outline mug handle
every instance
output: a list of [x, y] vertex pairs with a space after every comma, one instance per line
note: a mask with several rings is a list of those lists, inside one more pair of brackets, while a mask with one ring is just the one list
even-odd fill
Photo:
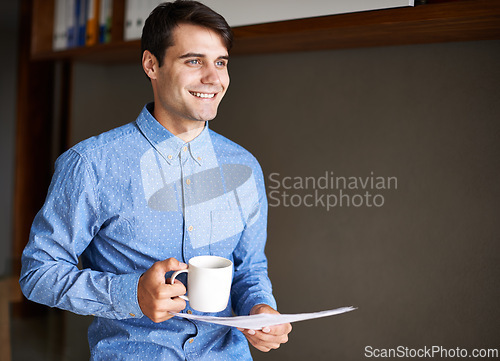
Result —
[[[184, 273], [188, 273], [189, 270], [187, 269], [183, 269], [185, 270], [181, 270], [174, 272], [169, 283], [173, 285], [175, 281], [175, 278], [180, 274], [186, 272]], [[179, 297], [187, 301], [189, 301], [188, 297], [185, 295], [180, 295]]]

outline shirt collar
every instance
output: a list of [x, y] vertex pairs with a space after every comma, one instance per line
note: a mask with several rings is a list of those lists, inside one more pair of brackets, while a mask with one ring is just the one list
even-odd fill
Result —
[[145, 105], [136, 121], [137, 125], [145, 137], [151, 144], [162, 156], [166, 160], [169, 165], [178, 159], [180, 151], [188, 151], [192, 159], [201, 166], [207, 148], [211, 143], [208, 126], [208, 122], [205, 122], [205, 126], [201, 133], [194, 139], [189, 142], [185, 142], [181, 139], [173, 134], [156, 120], [152, 114], [154, 107], [154, 103], [149, 103]]

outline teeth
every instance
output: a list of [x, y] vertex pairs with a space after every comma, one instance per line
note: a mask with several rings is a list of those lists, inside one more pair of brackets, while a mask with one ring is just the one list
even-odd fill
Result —
[[204, 98], [212, 98], [216, 95], [214, 94], [201, 93], [189, 92], [193, 95], [197, 97]]

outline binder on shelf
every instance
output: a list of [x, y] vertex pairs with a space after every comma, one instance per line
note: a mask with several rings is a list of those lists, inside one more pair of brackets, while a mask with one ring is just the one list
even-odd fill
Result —
[[66, 34], [67, 38], [66, 47], [69, 48], [75, 47], [77, 43], [77, 33], [75, 17], [75, 12], [76, 0], [65, 0], [66, 4], [65, 8], [66, 12]]
[[134, 38], [136, 39], [140, 39], [142, 35], [142, 29], [146, 18], [145, 14], [149, 9], [150, 5], [150, 1], [142, 1], [144, 2], [140, 2], [140, 4], [137, 9], [137, 12], [135, 17], [134, 30]]
[[54, 13], [53, 41], [53, 50], [55, 51], [62, 50], [66, 49], [68, 42], [67, 38], [66, 11], [66, 6], [67, 0], [56, 0], [55, 4]]
[[99, 31], [99, 20], [100, 0], [87, 0], [87, 9], [86, 30], [86, 34], [85, 45], [90, 46], [94, 45], [98, 43]]
[[100, 0], [99, 21], [99, 43], [109, 43], [111, 40], [111, 32], [112, 16], [113, 0]]
[[140, 5], [138, 14], [136, 18], [135, 29], [136, 39], [140, 39], [142, 35], [142, 30], [144, 26], [145, 22], [149, 15], [154, 9], [154, 8], [165, 0], [147, 0], [140, 2]]
[[124, 40], [132, 40], [137, 38], [135, 31], [135, 23], [138, 12], [138, 7], [140, 6], [140, 2], [137, 0], [126, 0], [125, 12], [124, 33]]
[[159, 4], [163, 2], [162, 0], [126, 0], [125, 17], [125, 21], [124, 40], [133, 40], [140, 39], [142, 35], [142, 31], [145, 21], [149, 15], [152, 10]]
[[77, 37], [76, 46], [84, 46], [85, 44], [86, 31], [87, 7], [87, 0], [76, 0], [75, 11], [75, 18], [77, 33]]

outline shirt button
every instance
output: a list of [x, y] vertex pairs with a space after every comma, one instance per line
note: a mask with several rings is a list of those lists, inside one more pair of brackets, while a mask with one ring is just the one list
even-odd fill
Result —
[[174, 157], [171, 155], [166, 156], [169, 158], [167, 159], [171, 159], [170, 160]]
[[197, 157], [197, 160], [200, 161], [203, 159], [201, 157]]
[[129, 313], [129, 314], [131, 317], [135, 317], [136, 315], [133, 313]]
[[187, 185], [190, 185], [191, 184], [191, 180], [189, 179], [187, 179], [186, 182]]
[[189, 226], [188, 229], [188, 231], [193, 231], [194, 229], [194, 227], [193, 226]]
[[192, 314], [192, 311], [190, 310], [187, 311], [188, 314]]
[[184, 152], [187, 151], [187, 146], [184, 146], [182, 149]]
[[190, 344], [194, 342], [194, 340], [192, 337], [189, 341]]

